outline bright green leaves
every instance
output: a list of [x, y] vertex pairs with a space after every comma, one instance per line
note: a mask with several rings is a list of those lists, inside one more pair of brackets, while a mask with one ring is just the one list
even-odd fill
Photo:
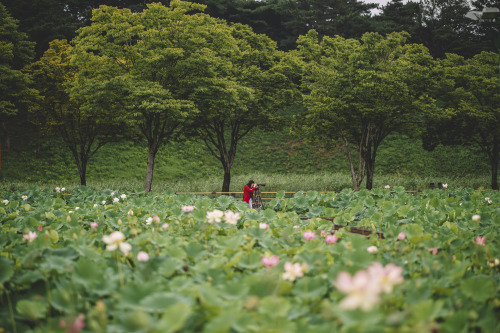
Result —
[[[359, 331], [388, 332], [428, 330], [437, 325], [444, 331], [458, 331], [462, 328], [478, 327], [486, 331], [494, 331], [498, 321], [495, 311], [499, 299], [495, 284], [498, 273], [494, 258], [498, 257], [496, 235], [498, 193], [467, 190], [438, 190], [409, 194], [401, 190], [345, 191], [335, 194], [301, 193], [295, 198], [281, 198], [281, 209], [250, 210], [245, 204], [239, 205], [232, 197], [212, 200], [191, 195], [177, 196], [169, 192], [153, 195], [129, 195], [115, 203], [93, 205], [111, 198], [111, 191], [96, 192], [82, 188], [76, 191], [68, 201], [50, 200], [43, 191], [27, 210], [20, 208], [17, 217], [0, 225], [3, 246], [0, 258], [0, 281], [3, 297], [10, 296], [18, 329], [23, 324], [56, 330], [59, 320], [85, 314], [85, 324], [94, 331], [229, 332], [302, 332]], [[335, 281], [342, 270], [353, 275], [372, 266], [376, 261], [386, 266], [391, 263], [401, 267], [403, 280], [388, 293], [380, 294], [380, 305], [368, 311], [343, 309], [340, 304], [347, 295], [335, 287]], [[335, 218], [335, 223], [374, 228], [384, 233], [384, 238], [354, 234], [345, 227], [335, 231], [336, 243], [326, 243], [321, 231], [330, 232], [333, 222], [316, 217], [301, 221], [298, 206], [309, 216], [317, 208]], [[241, 218], [237, 226], [206, 222], [206, 212], [221, 208], [239, 210]], [[119, 229], [133, 248], [126, 257], [119, 251], [108, 251], [101, 237]], [[302, 274], [291, 281], [284, 278], [286, 262], [301, 264]], [[38, 230], [37, 220], [44, 226], [37, 239], [30, 243], [18, 231]], [[0, 326], [10, 327], [8, 306], [0, 309]], [[265, 256], [277, 255], [276, 266], [265, 266], [261, 260]], [[302, 234], [306, 231], [315, 232], [316, 239], [307, 241]], [[476, 244], [476, 236], [487, 237], [485, 245]], [[181, 211], [182, 205], [194, 205], [193, 212]], [[139, 251], [148, 253], [148, 261], [139, 260]], [[147, 217], [158, 215], [161, 221], [148, 223]], [[481, 215], [481, 221], [471, 221], [472, 213]], [[98, 221], [99, 226], [92, 230], [88, 221]], [[270, 228], [260, 229], [259, 224], [265, 222]], [[58, 238], [50, 239], [52, 230], [58, 234]], [[13, 220], [16, 224], [15, 232], [11, 231]], [[452, 211], [454, 221], [447, 220]], [[485, 203], [486, 195], [493, 203]]]
[[32, 322], [34, 322], [44, 318], [47, 311], [47, 304], [40, 301], [36, 301], [22, 300], [16, 304], [16, 309], [19, 314], [24, 318]]
[[468, 297], [478, 302], [484, 302], [493, 297], [494, 291], [495, 290], [494, 281], [490, 277], [486, 276], [475, 276], [467, 279], [463, 279], [460, 283], [460, 290]]
[[0, 284], [2, 284], [10, 280], [14, 273], [13, 266], [11, 260], [8, 259], [0, 256]]
[[[331, 143], [337, 140], [345, 147], [348, 153], [354, 190], [358, 190], [366, 171], [369, 176], [367, 188], [371, 189], [371, 185], [377, 148], [387, 135], [397, 130], [414, 131], [416, 123], [421, 121], [426, 110], [432, 107], [433, 100], [420, 98], [425, 95], [432, 78], [433, 59], [425, 48], [406, 44], [407, 33], [393, 33], [383, 37], [376, 33], [365, 33], [360, 41], [325, 36], [320, 43], [314, 30], [305, 35], [298, 39], [298, 54], [303, 57], [305, 70], [302, 79], [303, 100], [307, 110], [296, 122], [296, 131], [317, 144]], [[352, 156], [350, 150], [351, 144], [357, 147], [358, 156]]]

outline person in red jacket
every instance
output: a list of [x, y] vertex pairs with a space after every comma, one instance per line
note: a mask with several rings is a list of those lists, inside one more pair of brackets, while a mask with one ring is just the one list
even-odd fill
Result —
[[252, 179], [244, 186], [243, 197], [243, 201], [247, 202], [248, 203], [250, 208], [252, 208], [252, 197], [253, 191], [259, 188]]

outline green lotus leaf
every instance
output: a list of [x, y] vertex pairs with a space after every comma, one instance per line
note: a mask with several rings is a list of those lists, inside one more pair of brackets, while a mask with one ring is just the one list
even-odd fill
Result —
[[232, 196], [226, 195], [222, 195], [217, 198], [217, 202], [221, 210], [227, 210], [229, 207], [235, 200]]
[[250, 287], [249, 294], [257, 296], [261, 298], [271, 295], [281, 296], [290, 293], [292, 286], [291, 282], [282, 280], [280, 274], [273, 271], [271, 274], [253, 275], [248, 276], [244, 278], [242, 282]]
[[197, 260], [208, 254], [208, 252], [204, 246], [198, 243], [190, 243], [185, 246], [184, 245], [184, 250], [188, 257], [189, 258], [193, 260]]
[[246, 269], [254, 269], [258, 268], [263, 266], [262, 265], [261, 261], [262, 255], [256, 252], [252, 252], [242, 256], [237, 266]]
[[47, 256], [43, 258], [43, 261], [40, 265], [40, 270], [46, 272], [47, 275], [53, 272], [60, 274], [66, 273], [72, 270], [73, 261], [70, 259], [65, 257], [50, 255], [52, 256]]
[[459, 230], [457, 225], [455, 223], [447, 221], [443, 225], [443, 227], [445, 227], [453, 233], [458, 235], [459, 234]]
[[460, 283], [460, 290], [468, 297], [478, 302], [484, 302], [495, 295], [495, 288], [492, 278], [487, 276], [482, 275], [480, 276], [476, 276], [466, 279], [462, 280]]
[[213, 318], [208, 321], [203, 330], [203, 333], [217, 333], [230, 332], [233, 325], [237, 322], [239, 315], [238, 309], [232, 308], [228, 308], [223, 311]]
[[218, 241], [216, 245], [219, 248], [223, 250], [231, 250], [235, 251], [239, 249], [242, 244], [244, 244], [245, 240], [244, 235], [239, 234], [234, 236], [228, 237], [221, 237]]
[[236, 300], [240, 299], [244, 299], [248, 296], [249, 290], [249, 286], [240, 284], [240, 281], [229, 281], [216, 287], [220, 294], [224, 299]]
[[170, 307], [176, 304], [181, 303], [188, 305], [192, 303], [191, 300], [180, 295], [175, 293], [165, 292], [157, 292], [143, 297], [137, 306], [147, 312], [160, 313], [166, 311]]
[[296, 323], [287, 319], [283, 317], [261, 317], [260, 324], [260, 332], [286, 333], [291, 333], [298, 332]]
[[285, 298], [273, 296], [267, 296], [260, 300], [258, 308], [258, 312], [260, 315], [276, 317], [287, 317], [289, 311], [291, 307], [290, 301]]
[[304, 209], [309, 207], [310, 204], [307, 198], [303, 195], [296, 195], [293, 199], [294, 206], [300, 209]]
[[4, 257], [0, 256], [0, 284], [2, 284], [10, 280], [14, 273], [13, 265], [11, 260]]
[[417, 323], [432, 319], [437, 318], [441, 315], [442, 308], [444, 304], [442, 300], [435, 301], [431, 299], [427, 299], [412, 306], [411, 309], [411, 314], [413, 321]]
[[32, 284], [36, 282], [36, 281], [43, 280], [43, 275], [42, 275], [38, 270], [34, 271], [25, 272], [15, 276], [14, 279], [15, 283], [20, 285], [25, 284]]
[[407, 217], [409, 212], [414, 208], [408, 205], [402, 205], [404, 206], [400, 206], [397, 210], [397, 213], [399, 218], [405, 218]]
[[292, 294], [304, 300], [309, 300], [307, 301], [315, 300], [319, 300], [323, 298], [326, 293], [328, 289], [327, 283], [324, 279], [318, 278], [312, 278], [307, 276], [297, 280], [294, 285], [292, 289]]
[[30, 321], [36, 321], [41, 318], [45, 317], [47, 309], [47, 305], [45, 302], [41, 302], [25, 300], [20, 300], [16, 305], [16, 309], [19, 314], [26, 319]]
[[73, 305], [73, 299], [72, 297], [73, 291], [71, 290], [60, 288], [55, 288], [51, 290], [50, 305], [55, 308], [55, 309], [64, 313], [69, 313], [74, 310], [70, 307]]
[[157, 271], [161, 276], [168, 277], [172, 276], [175, 272], [183, 267], [183, 261], [179, 259], [175, 258], [167, 258], [158, 266]]
[[161, 332], [177, 332], [181, 330], [184, 325], [191, 315], [193, 311], [192, 307], [185, 303], [181, 302], [171, 306], [166, 309], [162, 315], [160, 320], [157, 326], [157, 330]]

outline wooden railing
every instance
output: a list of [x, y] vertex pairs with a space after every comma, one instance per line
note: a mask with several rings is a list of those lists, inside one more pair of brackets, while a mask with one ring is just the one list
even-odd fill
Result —
[[[175, 192], [175, 194], [182, 195], [182, 194], [205, 195], [214, 198], [218, 196], [224, 195], [228, 195], [233, 197], [237, 200], [242, 200], [243, 192], [219, 192], [213, 191], [215, 192]], [[262, 192], [261, 190], [260, 195], [262, 202], [268, 202], [275, 198], [278, 192]], [[289, 191], [291, 192], [285, 192], [285, 198], [290, 198], [298, 192]], [[318, 193], [338, 193], [340, 192], [334, 191], [319, 191]], [[407, 193], [417, 194], [420, 191], [405, 191]], [[395, 193], [394, 191], [391, 192]]]

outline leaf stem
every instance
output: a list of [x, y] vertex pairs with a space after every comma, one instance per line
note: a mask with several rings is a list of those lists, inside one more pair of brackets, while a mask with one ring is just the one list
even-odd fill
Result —
[[16, 325], [15, 321], [14, 314], [12, 306], [12, 302], [11, 301], [9, 292], [8, 291], [6, 292], [8, 304], [11, 318], [13, 330], [14, 333], [17, 333]]

